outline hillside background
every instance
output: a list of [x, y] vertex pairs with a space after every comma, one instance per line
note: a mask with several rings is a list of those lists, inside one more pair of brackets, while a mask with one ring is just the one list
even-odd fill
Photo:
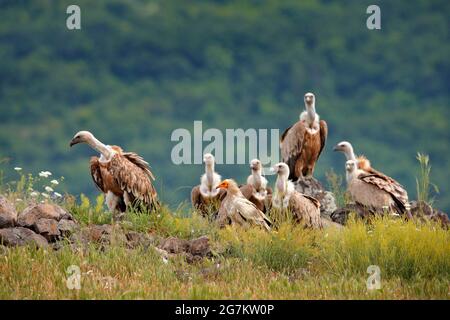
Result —
[[[0, 165], [6, 181], [18, 178], [12, 168], [18, 166], [35, 174], [41, 170], [50, 170], [56, 177], [65, 176], [64, 184], [60, 189], [75, 194], [84, 193], [90, 196], [97, 194], [88, 169], [89, 156], [96, 154], [86, 146], [70, 149], [68, 144], [74, 133], [82, 129], [90, 130], [106, 143], [121, 145], [124, 149], [137, 152], [150, 162], [157, 179], [156, 186], [164, 200], [173, 207], [189, 199], [190, 188], [198, 182], [204, 168], [200, 165], [175, 166], [169, 157], [175, 143], [170, 141], [171, 132], [178, 127], [193, 131], [193, 120], [203, 120], [203, 128], [278, 128], [283, 130], [297, 120], [303, 105], [303, 93], [311, 91], [316, 94], [318, 112], [329, 124], [328, 144], [317, 166], [316, 176], [324, 183], [327, 170], [343, 174], [344, 156], [332, 152], [332, 146], [342, 140], [350, 140], [358, 152], [368, 156], [374, 167], [394, 177], [407, 187], [411, 198], [415, 198], [416, 152], [430, 154], [433, 180], [442, 191], [435, 196], [437, 206], [449, 212], [450, 144], [449, 117], [450, 50], [449, 31], [450, 2], [446, 0], [380, 1], [225, 1], [195, 1], [173, 0], [158, 1], [104, 0], [88, 1], [42, 0], [36, 1], [0, 0], [0, 159], [9, 159]], [[366, 28], [366, 7], [371, 4], [379, 4], [382, 14], [382, 31], [371, 31]], [[82, 30], [69, 32], [66, 27], [66, 9], [71, 3], [81, 6]], [[216, 169], [225, 177], [233, 177], [242, 182], [248, 174], [248, 165], [218, 165]]]

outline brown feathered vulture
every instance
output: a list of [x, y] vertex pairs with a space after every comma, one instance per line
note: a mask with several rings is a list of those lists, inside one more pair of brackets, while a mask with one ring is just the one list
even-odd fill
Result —
[[314, 228], [322, 228], [323, 224], [320, 215], [320, 204], [318, 200], [313, 197], [297, 192], [292, 182], [288, 180], [289, 174], [289, 167], [284, 163], [278, 163], [271, 169], [278, 175], [275, 186], [274, 193], [272, 197], [272, 205], [273, 209], [288, 210], [294, 214], [296, 221], [305, 225], [305, 227]]
[[311, 93], [306, 93], [304, 99], [306, 110], [300, 114], [300, 120], [290, 127], [282, 134], [280, 144], [281, 153], [282, 157], [282, 161], [289, 165], [290, 172], [289, 179], [295, 181], [302, 177], [311, 177], [314, 172], [315, 165], [325, 145], [327, 139], [328, 129], [327, 124], [324, 120], [320, 120], [319, 116], [316, 112], [315, 107], [315, 96]]
[[410, 206], [406, 189], [398, 182], [392, 178], [380, 172], [372, 167], [370, 161], [366, 157], [362, 155], [358, 156], [355, 155], [353, 147], [350, 143], [346, 141], [342, 141], [335, 146], [333, 150], [344, 153], [347, 161], [355, 161], [358, 169], [363, 173], [367, 175], [372, 175], [378, 179], [382, 180], [389, 184], [390, 188], [395, 191], [395, 196], [399, 204], [399, 208], [403, 208], [402, 211], [404, 211], [408, 217], [411, 217]]
[[269, 218], [251, 202], [243, 196], [236, 182], [231, 179], [226, 179], [219, 184], [217, 188], [226, 190], [227, 191], [226, 195], [222, 201], [219, 211], [217, 221], [220, 226], [224, 226], [227, 222], [233, 224], [237, 224], [246, 227], [255, 226], [259, 226], [269, 231], [271, 230], [270, 226], [271, 222]]
[[269, 206], [272, 193], [272, 189], [267, 185], [267, 180], [262, 174], [262, 166], [260, 160], [256, 159], [253, 159], [250, 164], [251, 172], [252, 173], [247, 179], [247, 184], [240, 186], [240, 189], [245, 198], [246, 198], [256, 205], [257, 208], [265, 213], [267, 211], [267, 207]]
[[348, 190], [354, 202], [377, 212], [389, 211], [399, 215], [405, 214], [410, 217], [408, 205], [405, 201], [404, 194], [407, 192], [394, 183], [383, 174], [370, 173], [358, 168], [357, 160], [348, 160], [346, 163], [346, 178], [348, 186]]
[[113, 212], [125, 212], [127, 207], [131, 207], [140, 209], [144, 207], [148, 210], [157, 209], [159, 205], [157, 193], [152, 183], [155, 179], [150, 169], [149, 165], [142, 157], [135, 153], [131, 152], [124, 152], [120, 147], [106, 145], [95, 138], [93, 134], [87, 131], [79, 131], [73, 138], [70, 143], [71, 147], [82, 142], [87, 144], [100, 153], [100, 157], [91, 157], [90, 164], [91, 175], [96, 185], [105, 195], [106, 203], [109, 210]]
[[205, 173], [201, 177], [200, 181], [200, 185], [194, 187], [191, 192], [191, 200], [192, 206], [200, 212], [203, 216], [207, 216], [211, 214], [216, 214], [220, 204], [220, 202], [226, 194], [226, 190], [218, 189], [216, 187], [221, 181], [221, 176], [215, 172], [215, 157], [211, 154], [208, 153], [204, 155], [203, 160], [205, 164]]

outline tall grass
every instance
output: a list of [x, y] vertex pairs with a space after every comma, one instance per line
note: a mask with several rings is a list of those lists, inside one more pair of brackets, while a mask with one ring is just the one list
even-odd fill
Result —
[[424, 154], [418, 153], [416, 158], [419, 162], [420, 167], [419, 168], [419, 175], [416, 179], [416, 184], [417, 200], [427, 203], [432, 204], [434, 200], [430, 196], [430, 191], [432, 187], [437, 194], [439, 190], [437, 186], [430, 182], [431, 166], [429, 162], [429, 156]]

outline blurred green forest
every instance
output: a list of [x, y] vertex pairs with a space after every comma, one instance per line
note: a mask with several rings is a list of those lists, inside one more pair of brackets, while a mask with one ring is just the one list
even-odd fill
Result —
[[[174, 206], [184, 200], [188, 201], [191, 187], [198, 184], [203, 165], [173, 165], [170, 156], [175, 143], [170, 140], [172, 131], [178, 127], [193, 131], [193, 120], [203, 120], [203, 128], [278, 128], [282, 130], [294, 123], [303, 107], [303, 94], [309, 91], [316, 93], [318, 114], [329, 123], [329, 139], [316, 170], [317, 177], [325, 183], [325, 173], [331, 170], [344, 175], [344, 156], [332, 152], [332, 146], [342, 140], [351, 140], [357, 152], [370, 158], [374, 167], [394, 177], [407, 187], [411, 198], [416, 198], [415, 181], [419, 166], [415, 157], [417, 152], [429, 153], [432, 166], [432, 181], [440, 187], [440, 193], [435, 195], [437, 207], [450, 211], [450, 146], [449, 115], [450, 51], [449, 30], [450, 2], [446, 0], [376, 1], [284, 0], [217, 1], [61, 0], [0, 0], [0, 158], [10, 159], [0, 167], [5, 173], [5, 180], [17, 179], [17, 174], [11, 169], [18, 165], [28, 172], [51, 171], [55, 177], [65, 176], [63, 190], [75, 194], [84, 193], [91, 196], [97, 194], [88, 169], [89, 156], [96, 154], [86, 146], [70, 149], [68, 144], [74, 133], [81, 129], [90, 130], [104, 143], [121, 145], [125, 150], [138, 152], [150, 163], [157, 178], [156, 186], [165, 201]], [[216, 169], [224, 177], [233, 177], [243, 182], [249, 172], [248, 165], [217, 165]], [[381, 6], [382, 30], [366, 29], [366, 9], [371, 3]], [[74, 3], [81, 7], [81, 30], [66, 29], [66, 7]]]

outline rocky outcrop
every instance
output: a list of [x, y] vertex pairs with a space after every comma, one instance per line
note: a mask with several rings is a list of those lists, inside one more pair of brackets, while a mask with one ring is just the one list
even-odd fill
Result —
[[424, 220], [429, 220], [434, 221], [440, 223], [443, 228], [450, 229], [450, 220], [447, 214], [439, 210], [434, 208], [430, 205], [424, 202], [420, 201], [413, 201], [409, 204], [411, 204], [411, 212], [412, 216]]
[[3, 228], [14, 227], [17, 221], [17, 213], [15, 207], [4, 197], [0, 195], [0, 228]]
[[312, 177], [306, 178], [300, 178], [298, 181], [294, 182], [295, 189], [299, 192], [311, 196], [315, 198], [320, 202], [321, 206], [321, 216], [326, 217], [330, 217], [333, 212], [337, 209], [336, 202], [335, 198], [332, 192], [326, 190], [319, 181]]
[[15, 246], [30, 245], [34, 245], [38, 247], [48, 247], [48, 241], [42, 236], [36, 233], [30, 229], [22, 227], [16, 227], [12, 228], [0, 229], [0, 244], [7, 246]]
[[209, 238], [207, 236], [203, 236], [196, 239], [190, 240], [186, 240], [173, 237], [162, 239], [158, 248], [160, 253], [164, 256], [168, 256], [172, 255], [181, 254], [185, 255], [186, 261], [192, 263], [201, 260], [202, 258], [211, 256], [212, 254], [209, 242]]
[[345, 206], [336, 210], [332, 213], [330, 217], [332, 221], [338, 223], [342, 225], [345, 225], [351, 213], [355, 213], [356, 217], [362, 218], [366, 218], [374, 214], [374, 213], [369, 210], [365, 207], [357, 204], [349, 204]]
[[58, 221], [62, 219], [73, 220], [72, 216], [66, 211], [62, 208], [54, 204], [44, 203], [45, 204], [31, 205], [26, 208], [23, 212], [19, 214], [18, 221], [18, 225], [22, 227], [32, 228], [39, 219], [50, 219]]

